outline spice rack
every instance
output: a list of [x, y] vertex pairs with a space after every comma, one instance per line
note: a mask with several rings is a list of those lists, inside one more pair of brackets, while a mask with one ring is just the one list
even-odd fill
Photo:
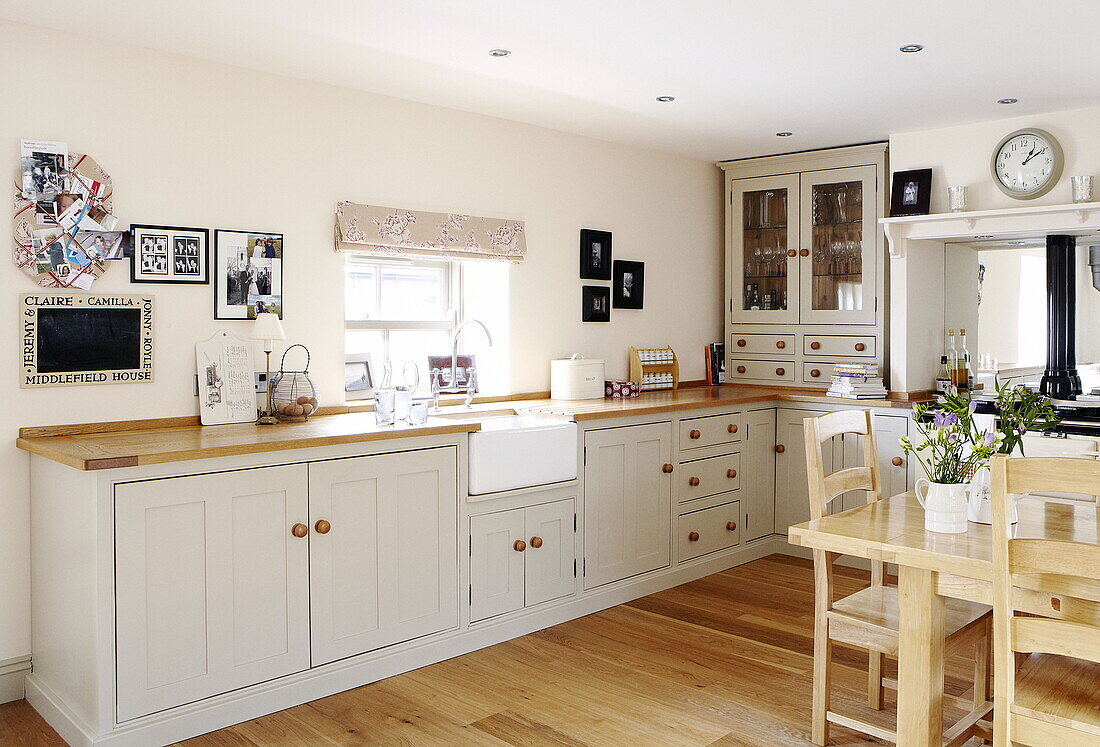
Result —
[[651, 391], [678, 388], [680, 380], [678, 358], [671, 347], [657, 348], [636, 348], [632, 346], [630, 350], [629, 370], [630, 380], [637, 382], [641, 391]]

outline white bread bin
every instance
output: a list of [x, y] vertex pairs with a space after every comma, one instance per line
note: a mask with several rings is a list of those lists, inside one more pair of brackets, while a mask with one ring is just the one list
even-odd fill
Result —
[[557, 400], [595, 399], [604, 397], [605, 368], [603, 360], [587, 359], [578, 353], [567, 359], [551, 359], [551, 398]]

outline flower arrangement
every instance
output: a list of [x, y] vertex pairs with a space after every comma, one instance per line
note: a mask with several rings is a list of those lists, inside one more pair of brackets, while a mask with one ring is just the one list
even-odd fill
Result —
[[956, 403], [945, 397], [934, 403], [924, 403], [914, 406], [914, 424], [923, 441], [915, 445], [908, 436], [900, 438], [899, 443], [905, 453], [915, 456], [931, 483], [958, 484], [968, 483], [977, 469], [986, 464], [991, 456], [998, 451], [1005, 437], [1000, 431], [980, 430], [972, 418], [977, 404], [970, 401], [959, 410]]

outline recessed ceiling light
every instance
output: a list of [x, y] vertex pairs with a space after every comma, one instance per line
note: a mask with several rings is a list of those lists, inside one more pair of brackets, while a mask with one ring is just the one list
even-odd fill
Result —
[[675, 101], [675, 97], [667, 95], [656, 96], [656, 101], [666, 103]]
[[499, 58], [506, 57], [511, 55], [511, 51], [506, 49], [500, 48], [496, 48], [489, 51], [490, 56]]
[[903, 53], [916, 53], [921, 51], [924, 49], [923, 45], [914, 43], [912, 44], [907, 44], [899, 47], [899, 51]]
[[789, 137], [793, 135], [793, 133], [789, 131], [781, 131], [774, 134], [778, 137]]
[[1014, 98], [1004, 98], [997, 100], [997, 104], [1008, 105], [1018, 103], [1018, 99]]

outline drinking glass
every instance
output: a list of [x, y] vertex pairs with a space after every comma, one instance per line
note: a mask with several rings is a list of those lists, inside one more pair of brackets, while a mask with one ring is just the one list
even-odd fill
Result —
[[967, 206], [967, 186], [962, 185], [958, 186], [948, 186], [949, 198], [949, 207], [951, 212], [961, 212], [966, 210]]
[[375, 391], [375, 411], [376, 423], [381, 426], [392, 426], [395, 422], [395, 409], [396, 389], [392, 388], [380, 388]]
[[428, 400], [414, 400], [411, 404], [408, 422], [412, 425], [421, 425], [426, 423], [428, 415]]
[[1093, 176], [1087, 175], [1071, 176], [1072, 194], [1072, 199], [1074, 203], [1080, 203], [1092, 201]]

